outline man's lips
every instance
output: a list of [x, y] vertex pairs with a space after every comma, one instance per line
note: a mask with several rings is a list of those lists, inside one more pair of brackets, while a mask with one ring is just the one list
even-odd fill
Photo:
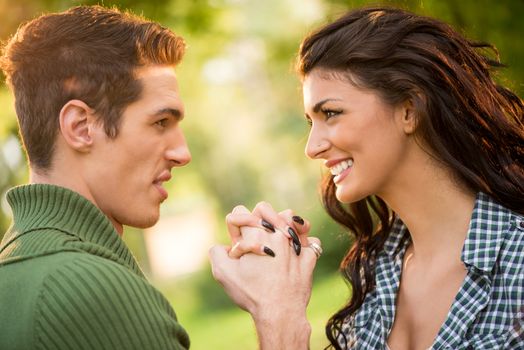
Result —
[[168, 194], [166, 190], [162, 187], [161, 183], [155, 182], [153, 183], [155, 187], [159, 192], [162, 198], [162, 200], [164, 200], [168, 198]]
[[160, 194], [163, 200], [167, 199], [168, 195], [167, 191], [162, 187], [163, 182], [167, 182], [171, 179], [171, 175], [169, 171], [164, 171], [153, 181], [153, 185], [156, 187]]
[[165, 170], [167, 171], [164, 171], [156, 178], [154, 182], [159, 182], [157, 183], [165, 182], [169, 181], [171, 178], [172, 177], [169, 171]]

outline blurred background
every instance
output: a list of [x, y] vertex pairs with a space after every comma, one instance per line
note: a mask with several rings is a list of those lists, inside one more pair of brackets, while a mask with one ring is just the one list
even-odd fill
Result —
[[[260, 200], [267, 200], [278, 210], [290, 208], [313, 223], [312, 234], [323, 239], [324, 253], [315, 270], [314, 289], [308, 313], [313, 329], [311, 349], [322, 349], [327, 343], [324, 333], [324, 322], [349, 298], [349, 291], [337, 272], [339, 262], [351, 243], [342, 229], [331, 222], [321, 208], [317, 184], [322, 171], [320, 162], [308, 161], [303, 152], [309, 129], [303, 117], [300, 83], [293, 71], [293, 63], [301, 38], [318, 26], [352, 8], [373, 3], [397, 6], [447, 21], [472, 39], [491, 42], [499, 49], [502, 61], [508, 65], [496, 78], [523, 97], [524, 89], [524, 20], [524, 1], [455, 0], [353, 1], [331, 0], [160, 0], [138, 1], [0, 0], [0, 40], [7, 40], [23, 22], [45, 12], [60, 11], [79, 4], [101, 4], [130, 10], [162, 23], [184, 37], [188, 44], [187, 54], [177, 71], [187, 116], [183, 124], [194, 160], [188, 166], [174, 171], [169, 186], [170, 198], [162, 207], [161, 221], [154, 227], [144, 231], [126, 228], [124, 237], [150, 279], [170, 300], [181, 322], [191, 335], [193, 349], [256, 349], [256, 337], [250, 316], [234, 306], [211, 276], [206, 253], [212, 244], [228, 242], [223, 217], [238, 203], [251, 208]], [[4, 194], [10, 187], [27, 182], [28, 177], [24, 155], [20, 147], [12, 96], [3, 83], [0, 87], [0, 238], [9, 226], [10, 214]]]

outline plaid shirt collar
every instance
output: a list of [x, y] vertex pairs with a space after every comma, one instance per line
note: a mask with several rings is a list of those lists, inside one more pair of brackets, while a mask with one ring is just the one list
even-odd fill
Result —
[[[479, 192], [477, 195], [465, 242], [462, 250], [461, 259], [467, 267], [472, 266], [479, 270], [487, 273], [491, 271], [495, 263], [504, 239], [504, 234], [509, 230], [511, 212], [506, 208], [496, 203], [485, 193]], [[409, 241], [407, 228], [401, 220], [397, 218], [392, 228], [391, 233], [384, 245], [384, 250], [389, 256], [393, 257], [401, 250], [406, 249], [406, 241]]]

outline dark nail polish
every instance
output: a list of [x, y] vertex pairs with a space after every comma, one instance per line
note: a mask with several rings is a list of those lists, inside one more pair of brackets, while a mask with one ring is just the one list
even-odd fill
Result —
[[304, 225], [304, 220], [299, 216], [294, 216], [293, 215], [292, 220], [295, 222], [301, 225]]
[[301, 244], [299, 239], [295, 231], [290, 227], [288, 227], [288, 233], [289, 233], [291, 237], [293, 242], [293, 246], [297, 255], [300, 255], [301, 248]]
[[300, 244], [300, 241], [297, 234], [296, 233], [293, 229], [294, 228], [288, 227], [288, 232], [292, 239], [295, 243]]
[[275, 231], [275, 230], [274, 226], [270, 223], [263, 219], [261, 221], [261, 225], [268, 230], [274, 233]]
[[264, 246], [263, 250], [265, 254], [269, 255], [267, 256], [275, 257], [275, 254], [273, 250], [266, 246]]
[[293, 247], [297, 256], [299, 256], [301, 252], [301, 245], [294, 242], [293, 243]]

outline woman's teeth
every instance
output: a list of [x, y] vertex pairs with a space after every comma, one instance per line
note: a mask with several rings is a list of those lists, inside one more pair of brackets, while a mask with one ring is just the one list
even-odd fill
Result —
[[339, 175], [340, 173], [353, 165], [353, 160], [351, 159], [346, 160], [342, 161], [329, 169], [332, 175]]

